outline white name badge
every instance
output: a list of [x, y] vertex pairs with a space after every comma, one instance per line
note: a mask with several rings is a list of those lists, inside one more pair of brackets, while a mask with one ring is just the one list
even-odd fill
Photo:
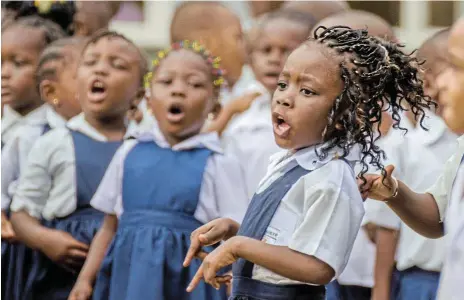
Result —
[[264, 236], [262, 240], [263, 241], [268, 244], [274, 245], [276, 244], [280, 234], [280, 230], [276, 228], [269, 226], [266, 231]]

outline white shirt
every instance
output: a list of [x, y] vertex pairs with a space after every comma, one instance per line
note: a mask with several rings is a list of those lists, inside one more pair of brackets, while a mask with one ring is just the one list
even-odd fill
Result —
[[[11, 211], [17, 211], [24, 210], [30, 215], [36, 218], [44, 218], [50, 220], [59, 217], [64, 217], [69, 215], [75, 211], [77, 205], [76, 190], [75, 157], [72, 135], [70, 131], [66, 128], [59, 128], [51, 131], [37, 139], [28, 156], [27, 163], [20, 175], [18, 186], [11, 205]], [[106, 137], [90, 125], [85, 119], [83, 113], [68, 121], [67, 126], [69, 129], [78, 131], [98, 141], [108, 141]]]
[[456, 177], [457, 171], [460, 165], [460, 162], [464, 153], [464, 134], [457, 139], [458, 143], [458, 148], [453, 156], [451, 156], [445, 165], [443, 171], [437, 180], [432, 187], [427, 190], [428, 193], [432, 194], [437, 204], [439, 210], [441, 221], [444, 221], [446, 218], [450, 192], [452, 188], [453, 183]]
[[445, 164], [449, 157], [454, 154], [458, 146], [457, 140], [458, 136], [451, 132], [448, 128], [445, 123], [440, 117], [429, 111], [428, 111], [423, 123], [428, 130], [429, 131], [424, 130], [420, 125], [408, 132], [407, 136], [423, 145], [434, 155], [440, 164]]
[[263, 94], [255, 100], [247, 111], [233, 118], [224, 133], [222, 138], [224, 147], [226, 152], [235, 154], [239, 159], [242, 166], [245, 171], [246, 181], [248, 188], [248, 197], [251, 199], [258, 187], [260, 181], [266, 174], [270, 157], [274, 154], [281, 150], [277, 145], [274, 138], [271, 115], [271, 96], [267, 90], [257, 82], [253, 82], [244, 93], [260, 91]]
[[142, 122], [138, 123], [133, 120], [129, 122], [127, 130], [128, 135], [133, 136], [137, 136], [144, 132], [149, 131], [154, 127], [152, 126], [156, 126], [156, 120], [148, 107], [148, 101], [145, 97], [140, 103], [138, 107], [138, 109], [142, 112], [143, 116]]
[[5, 105], [3, 109], [3, 113], [1, 123], [1, 137], [2, 141], [5, 145], [8, 144], [11, 139], [14, 135], [16, 131], [23, 125], [38, 125], [45, 124], [46, 118], [47, 105], [43, 105], [34, 110], [25, 116], [22, 116], [7, 105]]
[[[395, 165], [394, 176], [403, 181], [416, 192], [423, 192], [433, 184], [443, 169], [443, 165], [437, 157], [439, 154], [432, 153], [429, 149], [425, 148], [423, 143], [417, 139], [417, 136], [406, 134], [406, 136], [396, 130], [389, 130], [393, 133], [388, 135], [380, 141], [380, 147], [386, 151], [387, 159], [386, 165], [391, 163]], [[370, 200], [367, 204], [366, 215], [370, 221], [380, 226], [400, 231], [396, 255], [397, 265], [397, 269], [401, 271], [415, 266], [430, 271], [440, 271], [442, 266], [444, 255], [444, 243], [443, 239], [429, 239], [422, 236], [415, 232], [404, 223], [400, 219], [385, 203]]]
[[461, 164], [458, 170], [456, 178], [451, 192], [449, 204], [450, 208], [448, 216], [446, 220], [445, 229], [447, 233], [447, 247], [445, 263], [441, 277], [438, 296], [438, 300], [458, 300], [462, 299], [462, 286], [464, 282], [464, 164]]
[[[194, 216], [200, 222], [205, 223], [220, 217], [226, 217], [231, 218], [238, 222], [241, 222], [246, 210], [248, 203], [246, 192], [246, 187], [243, 177], [242, 169], [236, 160], [231, 156], [223, 154], [219, 139], [216, 133], [210, 133], [197, 135], [171, 147], [175, 151], [180, 151], [200, 147], [206, 147], [214, 153], [208, 158], [200, 191], [199, 200]], [[126, 156], [139, 140], [144, 141], [150, 141], [154, 140], [160, 147], [167, 148], [171, 148], [156, 126], [151, 132], [147, 132], [141, 135], [135, 140], [126, 140], [123, 145], [116, 153], [106, 172], [98, 189], [91, 201], [91, 205], [97, 209], [109, 214], [115, 214], [119, 216], [123, 213], [122, 198], [122, 190], [124, 163]]]
[[220, 96], [220, 104], [224, 105], [236, 98], [244, 95], [247, 91], [249, 87], [250, 83], [256, 82], [254, 74], [249, 65], [244, 65], [242, 68], [242, 72], [239, 79], [231, 89], [225, 84], [221, 87]]
[[1, 159], [2, 164], [1, 189], [1, 206], [3, 211], [8, 208], [17, 186], [17, 179], [19, 178], [19, 174], [24, 170], [29, 152], [37, 138], [42, 135], [45, 124], [48, 124], [52, 129], [57, 128], [62, 128], [66, 125], [66, 120], [54, 111], [52, 107], [46, 105], [46, 122], [43, 124], [29, 125], [27, 124], [18, 128], [11, 138], [10, 142], [3, 148]]
[[[268, 172], [260, 184], [258, 194], [266, 189], [277, 179], [282, 176], [296, 164], [311, 172], [299, 179], [290, 189], [283, 198], [267, 229], [263, 240], [270, 244], [288, 247], [293, 250], [318, 258], [332, 267], [338, 276], [343, 270], [347, 262], [362, 220], [364, 212], [363, 203], [357, 186], [353, 169], [344, 160], [334, 159], [337, 153], [343, 153], [336, 149], [332, 150], [325, 159], [321, 160], [315, 152], [316, 147], [310, 147], [301, 150], [292, 155], [285, 151], [276, 154], [272, 157]], [[253, 279], [274, 284], [301, 284], [274, 273], [260, 266], [255, 265], [253, 271]], [[359, 149], [353, 148], [346, 159], [351, 162], [359, 160]]]

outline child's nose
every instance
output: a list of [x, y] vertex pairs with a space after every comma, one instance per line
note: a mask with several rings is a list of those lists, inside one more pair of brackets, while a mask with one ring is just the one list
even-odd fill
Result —
[[291, 108], [293, 107], [293, 100], [288, 96], [284, 96], [286, 97], [282, 97], [276, 100], [278, 105], [280, 105]]
[[12, 68], [10, 63], [3, 63], [2, 61], [1, 70], [1, 79], [3, 80], [7, 79], [11, 77], [12, 69]]
[[185, 97], [186, 93], [186, 85], [179, 81], [174, 81], [172, 87], [171, 94], [172, 96], [181, 97]]

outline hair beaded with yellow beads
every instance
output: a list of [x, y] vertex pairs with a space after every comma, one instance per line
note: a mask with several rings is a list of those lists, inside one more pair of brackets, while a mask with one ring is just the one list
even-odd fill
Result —
[[63, 3], [66, 1], [64, 0], [57, 0], [53, 1], [49, 0], [39, 0], [41, 1], [36, 0], [35, 2], [34, 0], [34, 5], [40, 13], [45, 13], [49, 12], [53, 4], [59, 2], [59, 3]]
[[216, 57], [212, 56], [211, 52], [206, 49], [203, 45], [196, 41], [183, 40], [179, 42], [174, 43], [169, 47], [163, 50], [158, 51], [156, 57], [152, 62], [153, 71], [146, 74], [144, 79], [146, 88], [149, 88], [150, 84], [153, 74], [153, 72], [160, 63], [160, 61], [167, 57], [169, 52], [178, 50], [183, 49], [190, 50], [202, 56], [204, 59], [212, 68], [213, 84], [216, 87], [220, 87], [224, 82], [224, 77], [223, 79], [224, 71], [220, 67], [220, 57]]

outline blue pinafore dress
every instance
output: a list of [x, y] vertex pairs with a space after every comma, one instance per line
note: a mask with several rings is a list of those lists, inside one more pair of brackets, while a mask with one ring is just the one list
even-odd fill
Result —
[[[45, 222], [47, 226], [57, 230], [68, 232], [77, 240], [86, 244], [90, 245], [95, 235], [101, 226], [104, 214], [90, 206], [90, 202], [100, 183], [105, 173], [108, 166], [117, 150], [123, 141], [109, 142], [103, 142], [95, 140], [80, 132], [71, 130], [75, 154], [76, 193], [77, 203], [76, 210], [71, 214], [63, 218], [59, 218]], [[34, 278], [34, 288], [30, 299], [67, 300], [77, 278], [79, 269], [75, 275], [67, 271], [55, 264], [42, 254], [39, 255], [41, 256], [36, 278]]]
[[[253, 263], [240, 258], [234, 263], [232, 268], [233, 272], [232, 294], [229, 300], [321, 300], [325, 299], [325, 287], [302, 284], [288, 285], [278, 285], [259, 281], [252, 279]], [[237, 235], [253, 238], [258, 240], [262, 240], [271, 221], [283, 198], [293, 185], [303, 176], [310, 172], [296, 164], [291, 170], [273, 182], [270, 186], [260, 193], [254, 195], [246, 213]]]
[[[17, 242], [11, 244], [5, 241], [2, 241], [1, 246], [1, 262], [2, 276], [1, 284], [2, 282], [1, 291], [2, 299], [16, 300], [23, 299], [23, 295], [31, 288], [27, 279], [31, 271], [33, 261], [33, 251], [24, 244]], [[43, 135], [52, 129], [51, 128], [48, 123], [43, 125], [41, 135]], [[6, 212], [8, 218], [10, 215], [9, 208]], [[3, 141], [2, 143], [2, 149], [3, 147]]]
[[95, 285], [93, 299], [130, 300], [136, 299], [151, 300], [203, 300], [226, 299], [225, 289], [217, 290], [203, 283], [193, 293], [187, 293], [185, 290], [199, 267], [201, 262], [195, 260], [190, 267], [184, 268], [182, 264], [190, 244], [190, 233], [203, 224], [193, 217], [199, 201], [200, 190], [207, 161], [211, 154], [210, 150], [201, 148], [179, 151], [159, 147], [155, 142], [140, 142], [128, 153], [124, 163], [122, 191], [123, 212], [119, 220], [118, 229], [105, 257]]

